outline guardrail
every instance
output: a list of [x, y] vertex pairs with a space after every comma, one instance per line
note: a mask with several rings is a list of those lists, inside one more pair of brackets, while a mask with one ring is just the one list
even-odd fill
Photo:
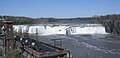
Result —
[[[53, 57], [59, 57], [57, 56], [63, 57], [67, 55], [67, 51], [64, 51], [64, 49], [53, 46], [42, 42], [39, 42], [41, 45], [49, 49], [54, 49], [56, 51], [49, 51], [43, 52], [39, 52], [34, 49], [28, 45], [21, 44], [21, 42], [17, 41], [16, 42], [17, 47], [21, 48], [21, 47], [29, 54], [37, 58], [41, 58], [48, 57], [52, 58]], [[20, 39], [20, 38], [19, 37], [19, 39]]]

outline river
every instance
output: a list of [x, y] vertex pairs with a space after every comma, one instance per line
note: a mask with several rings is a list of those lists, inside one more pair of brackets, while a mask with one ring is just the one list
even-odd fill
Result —
[[[109, 34], [105, 32], [105, 30], [103, 26], [98, 24], [97, 25], [95, 24], [91, 25], [93, 24], [90, 24], [86, 25], [82, 25], [72, 26], [66, 25], [58, 26], [54, 25], [56, 26], [50, 25], [45, 26], [41, 25], [33, 25], [30, 27], [29, 25], [29, 29], [25, 27], [27, 25], [22, 25], [21, 29], [22, 27], [22, 32], [26, 31], [26, 30], [30, 30], [26, 32], [31, 33], [33, 34], [38, 33], [39, 36], [36, 38], [40, 41], [48, 43], [53, 45], [53, 41], [52, 43], [51, 39], [62, 39], [62, 48], [63, 48], [70, 51], [73, 57], [74, 58], [119, 58], [120, 56], [120, 36], [116, 35]], [[14, 26], [14, 31], [18, 31], [19, 28], [20, 30], [20, 25], [18, 29], [18, 25], [16, 26]], [[70, 31], [71, 30], [69, 34], [66, 34], [66, 30], [68, 27]], [[37, 33], [36, 31], [37, 29]], [[71, 27], [73, 28], [70, 28]]]
[[100, 34], [91, 34], [93, 35], [89, 34], [89, 35], [88, 34], [84, 35], [54, 35], [40, 36], [40, 41], [41, 41], [52, 44], [50, 40], [51, 39], [64, 38], [62, 41], [62, 45], [63, 43], [62, 47], [65, 49], [71, 50], [70, 51], [72, 54], [74, 58], [81, 58], [79, 57], [84, 58], [82, 57], [87, 58], [119, 58], [120, 56], [120, 43], [119, 36], [107, 34], [106, 35]]

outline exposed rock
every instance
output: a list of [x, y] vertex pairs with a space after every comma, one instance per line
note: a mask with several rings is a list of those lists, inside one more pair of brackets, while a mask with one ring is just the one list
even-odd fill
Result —
[[114, 34], [120, 34], [120, 21], [118, 20], [108, 20], [110, 21], [105, 21], [103, 24], [105, 28], [106, 32]]

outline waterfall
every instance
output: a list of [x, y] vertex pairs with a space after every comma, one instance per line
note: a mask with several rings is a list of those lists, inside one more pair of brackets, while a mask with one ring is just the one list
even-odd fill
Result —
[[101, 26], [103, 25], [97, 24], [88, 24], [84, 25], [79, 25], [75, 26], [65, 25], [54, 26], [48, 25], [36, 25], [32, 26], [26, 25], [14, 25], [14, 31], [19, 32], [19, 30], [22, 30], [22, 32], [27, 32], [31, 34], [32, 32], [32, 34], [37, 33], [40, 35], [45, 35], [58, 34], [69, 34], [67, 35], [72, 34], [107, 34], [105, 31], [105, 27]]

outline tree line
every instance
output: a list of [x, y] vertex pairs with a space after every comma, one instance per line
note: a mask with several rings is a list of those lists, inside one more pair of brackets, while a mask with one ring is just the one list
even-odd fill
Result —
[[0, 27], [3, 26], [3, 21], [8, 20], [9, 21], [13, 21], [13, 24], [17, 24], [15, 25], [20, 24], [31, 24], [33, 20], [33, 18], [24, 17], [12, 16], [0, 16]]
[[60, 21], [64, 22], [65, 21], [66, 22], [71, 21], [75, 21], [79, 22], [84, 21], [93, 22], [100, 21], [100, 22], [108, 20], [120, 20], [120, 14], [114, 14], [112, 15], [98, 16], [91, 17], [83, 18], [77, 17], [79, 18], [32, 18], [21, 16], [0, 16], [0, 27], [3, 26], [3, 21], [5, 20], [9, 20], [14, 21], [12, 22], [16, 25], [21, 24], [36, 24], [50, 22], [62, 22]]

